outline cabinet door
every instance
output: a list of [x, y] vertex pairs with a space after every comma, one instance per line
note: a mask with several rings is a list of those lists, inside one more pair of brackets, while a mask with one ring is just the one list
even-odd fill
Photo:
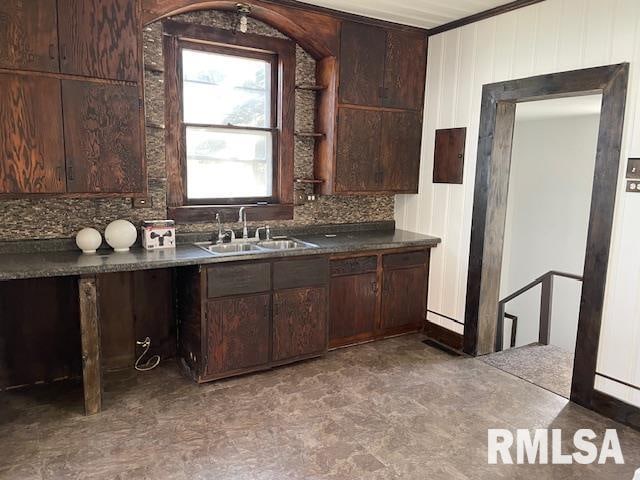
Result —
[[316, 354], [320, 354], [327, 349], [327, 308], [326, 287], [310, 287], [276, 291], [273, 296], [273, 361], [279, 361]]
[[387, 34], [387, 43], [385, 67], [383, 106], [388, 107], [423, 111], [423, 99], [425, 87], [426, 71], [427, 40], [425, 35], [389, 30]]
[[330, 283], [330, 313], [329, 318], [330, 326], [329, 330], [330, 346], [334, 347], [373, 337], [376, 325], [377, 281], [375, 272], [363, 274], [332, 277]]
[[58, 0], [61, 69], [63, 73], [117, 80], [139, 81], [140, 65], [138, 39], [139, 25], [138, 0]]
[[341, 103], [375, 106], [381, 106], [384, 77], [384, 66], [386, 43], [386, 34], [384, 30], [377, 27], [357, 23], [343, 22], [341, 37], [339, 98]]
[[111, 85], [79, 81], [63, 81], [62, 88], [63, 93], [65, 140], [67, 159], [67, 179], [68, 191], [74, 193], [135, 193], [144, 191], [144, 173], [140, 133], [140, 111], [137, 86]]
[[382, 307], [381, 322], [381, 330], [388, 333], [399, 332], [404, 330], [417, 329], [423, 325], [426, 313], [427, 284], [428, 274], [426, 265], [397, 269], [386, 269], [383, 273]]
[[353, 192], [374, 191], [378, 189], [381, 181], [380, 156], [380, 138], [382, 126], [382, 112], [369, 110], [358, 109], [340, 108], [338, 122], [338, 140], [336, 156], [336, 166], [335, 191], [340, 192]]
[[210, 375], [255, 367], [269, 362], [270, 332], [270, 294], [261, 294], [253, 296], [224, 298], [216, 300], [208, 301], [206, 305], [207, 331], [206, 347], [207, 353], [206, 371], [204, 375]]
[[59, 72], [58, 55], [58, 39], [56, 13], [56, 0], [1, 0], [0, 5], [0, 68], [4, 68], [53, 72]]
[[45, 77], [8, 74], [0, 74], [0, 193], [18, 194], [43, 193], [64, 193], [65, 189], [64, 169], [65, 165], [63, 140], [62, 115], [59, 80]]
[[408, 111], [408, 112], [383, 112], [381, 143], [381, 168], [383, 180], [381, 189], [387, 191], [414, 193], [418, 191], [422, 130], [421, 113]]

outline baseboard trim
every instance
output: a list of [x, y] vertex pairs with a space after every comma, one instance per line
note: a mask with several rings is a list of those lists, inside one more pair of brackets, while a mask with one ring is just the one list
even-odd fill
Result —
[[594, 390], [592, 395], [591, 404], [591, 408], [596, 412], [613, 419], [634, 429], [640, 431], [640, 408], [625, 402], [600, 391]]
[[457, 352], [461, 352], [463, 347], [463, 335], [443, 327], [427, 320], [425, 324], [425, 334], [431, 339]]

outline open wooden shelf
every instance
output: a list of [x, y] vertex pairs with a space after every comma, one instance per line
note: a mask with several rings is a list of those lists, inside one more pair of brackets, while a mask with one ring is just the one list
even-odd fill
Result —
[[325, 134], [324, 133], [314, 132], [295, 132], [295, 135], [299, 137], [305, 137], [320, 138], [325, 136]]
[[297, 90], [314, 91], [319, 91], [324, 90], [327, 88], [325, 86], [321, 85], [300, 84], [295, 87]]

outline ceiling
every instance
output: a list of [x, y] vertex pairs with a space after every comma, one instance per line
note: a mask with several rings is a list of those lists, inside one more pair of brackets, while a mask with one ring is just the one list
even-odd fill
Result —
[[562, 98], [542, 100], [522, 103], [518, 103], [516, 109], [516, 121], [542, 119], [556, 117], [566, 117], [588, 115], [600, 115], [602, 97], [601, 93], [592, 95]]
[[456, 20], [511, 2], [511, 0], [300, 0], [305, 3], [326, 7], [342, 11], [403, 24], [421, 27], [429, 29]]

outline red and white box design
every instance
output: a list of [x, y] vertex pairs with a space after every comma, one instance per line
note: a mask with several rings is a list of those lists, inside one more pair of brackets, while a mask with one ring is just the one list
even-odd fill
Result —
[[175, 229], [175, 222], [172, 220], [153, 220], [151, 221], [144, 221], [142, 227], [142, 246], [148, 250], [154, 250], [174, 248], [176, 244]]

